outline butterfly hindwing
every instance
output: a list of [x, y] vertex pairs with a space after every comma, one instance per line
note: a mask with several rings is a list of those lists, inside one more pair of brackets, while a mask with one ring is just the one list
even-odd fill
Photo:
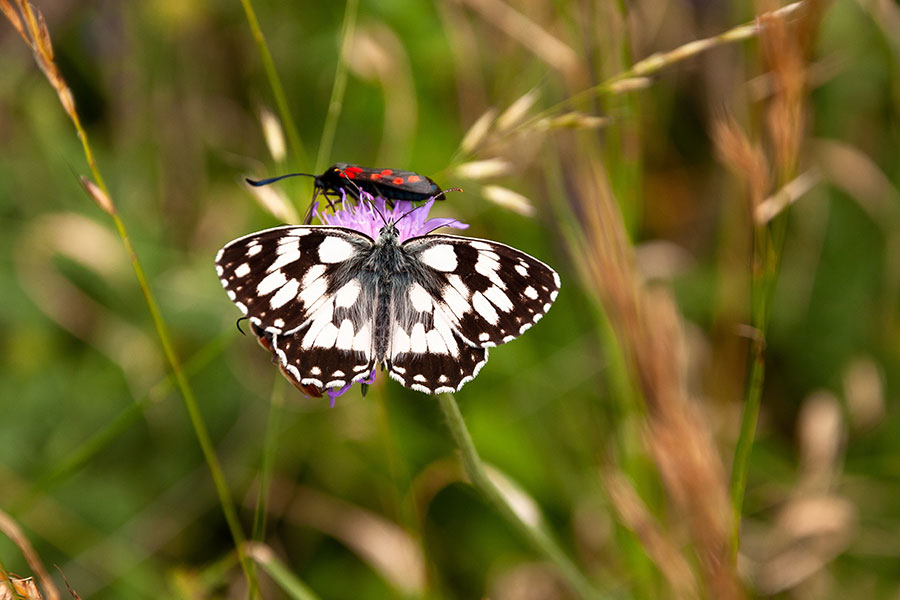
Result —
[[411, 280], [396, 288], [392, 300], [390, 326], [391, 333], [386, 353], [389, 375], [406, 387], [427, 393], [454, 392], [475, 376], [487, 360], [487, 349], [474, 345], [460, 335], [453, 325], [452, 318], [426, 288], [431, 286], [421, 278], [428, 272], [418, 272], [422, 269], [410, 267]]
[[358, 302], [360, 287], [353, 276], [374, 244], [368, 236], [349, 229], [323, 226], [286, 226], [266, 230], [232, 241], [221, 250], [216, 259], [217, 273], [230, 298], [253, 323], [272, 334], [288, 335], [309, 322], [317, 312], [331, 302], [333, 317], [346, 316], [340, 313], [372, 310]]
[[429, 235], [408, 240], [403, 245], [421, 271], [416, 276], [434, 303], [435, 311], [445, 315], [450, 327], [472, 345], [486, 348], [508, 342], [517, 337], [539, 320], [547, 312], [557, 296], [560, 285], [558, 274], [545, 264], [523, 252], [497, 242], [451, 235]]
[[[345, 320], [333, 344], [310, 348], [305, 345], [305, 330], [310, 329], [309, 325], [292, 335], [274, 337], [275, 351], [284, 369], [301, 384], [321, 389], [340, 388], [349, 383], [367, 378], [373, 369], [375, 362], [371, 346], [371, 323], [365, 323], [357, 334], [356, 341], [362, 339], [363, 343], [354, 347], [354, 337], [348, 328], [352, 327], [349, 320]], [[323, 343], [331, 340], [319, 338]], [[341, 336], [346, 338], [342, 343]]]

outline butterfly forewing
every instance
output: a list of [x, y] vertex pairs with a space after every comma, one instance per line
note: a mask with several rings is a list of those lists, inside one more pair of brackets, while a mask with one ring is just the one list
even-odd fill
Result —
[[374, 244], [368, 236], [345, 228], [317, 226], [313, 227], [287, 226], [267, 230], [232, 241], [221, 250], [216, 259], [217, 273], [230, 298], [253, 323], [274, 334], [289, 334], [310, 321], [317, 312], [332, 302], [332, 311], [340, 314], [367, 310], [358, 302], [348, 302], [354, 289], [353, 274]]

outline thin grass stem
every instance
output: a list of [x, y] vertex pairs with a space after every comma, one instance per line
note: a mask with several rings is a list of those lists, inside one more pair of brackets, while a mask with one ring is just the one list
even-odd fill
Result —
[[745, 387], [744, 406], [732, 467], [730, 490], [733, 518], [733, 528], [731, 542], [732, 559], [736, 560], [739, 548], [741, 516], [751, 453], [758, 421], [765, 371], [765, 357], [766, 335], [772, 301], [780, 267], [780, 261], [786, 230], [786, 215], [781, 215], [769, 225], [757, 225], [754, 241], [756, 259], [751, 290], [751, 322], [753, 334], [750, 351], [748, 380]]
[[256, 507], [252, 532], [252, 538], [255, 542], [264, 540], [268, 510], [268, 500], [278, 443], [281, 430], [282, 408], [284, 401], [284, 378], [276, 372], [271, 394], [268, 419], [264, 436], [264, 448], [259, 477], [259, 484]]
[[49, 34], [43, 27], [43, 20], [36, 19], [30, 4], [24, 1], [20, 7], [29, 24], [32, 38], [25, 37], [34, 52], [36, 60], [50, 83], [56, 90], [64, 110], [74, 125], [93, 177], [93, 183], [83, 180], [87, 192], [112, 219], [128, 256], [149, 310], [166, 358], [170, 365], [215, 485], [224, 514], [235, 543], [250, 589], [256, 591], [258, 587], [249, 562], [242, 549], [244, 538], [233, 502], [215, 453], [210, 436], [200, 413], [194, 394], [172, 343], [170, 334], [124, 224], [110, 199], [109, 191], [99, 170], [86, 132], [83, 127], [71, 92], [53, 60], [53, 54]]
[[540, 528], [531, 525], [522, 520], [487, 474], [468, 431], [453, 395], [449, 394], [439, 394], [438, 400], [452, 435], [459, 449], [463, 466], [473, 486], [480, 491], [489, 503], [506, 519], [508, 523], [542, 555], [556, 565], [561, 575], [577, 595], [583, 599], [597, 599], [605, 597], [587, 579], [552, 538]]
[[347, 0], [344, 18], [341, 33], [341, 46], [328, 110], [320, 141], [316, 164], [316, 172], [322, 171], [329, 159], [333, 145], [338, 119], [342, 109], [348, 75], [347, 60], [355, 32], [356, 20], [358, 9], [358, 0]]
[[[558, 111], [580, 103], [592, 98], [617, 92], [628, 87], [623, 88], [621, 83], [631, 79], [646, 78], [655, 75], [664, 69], [688, 59], [708, 50], [725, 44], [738, 42], [757, 36], [761, 30], [760, 17], [713, 36], [692, 41], [666, 52], [655, 53], [635, 63], [629, 68], [595, 85], [581, 91], [560, 102], [553, 105], [520, 124], [515, 130], [528, 129], [539, 121]], [[801, 9], [805, 4], [802, 0], [780, 8], [770, 13], [771, 17], [786, 18]]]
[[269, 48], [250, 0], [241, 0], [252, 36], [256, 44], [284, 127], [287, 133], [288, 141], [296, 164], [302, 165], [307, 163], [308, 158], [290, 109], [284, 89]]
[[249, 561], [243, 551], [245, 539], [231, 494], [228, 488], [210, 436], [198, 406], [196, 398], [172, 343], [169, 331], [136, 253], [123, 223], [116, 212], [112, 217], [127, 252], [165, 354], [175, 377], [176, 384], [180, 391], [197, 439], [209, 469], [223, 512], [251, 590], [257, 590], [258, 586]]
[[260, 543], [249, 543], [247, 549], [248, 553], [269, 575], [289, 597], [295, 600], [318, 600], [317, 595], [281, 562], [269, 547]]

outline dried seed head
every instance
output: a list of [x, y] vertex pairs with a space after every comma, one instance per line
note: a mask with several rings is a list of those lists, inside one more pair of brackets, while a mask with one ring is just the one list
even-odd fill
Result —
[[80, 181], [82, 185], [87, 192], [102, 210], [111, 216], [115, 214], [116, 210], [112, 202], [106, 193], [98, 186], [94, 182], [83, 176], [80, 176]]
[[719, 120], [714, 124], [713, 137], [714, 143], [721, 161], [745, 184], [749, 192], [751, 203], [750, 210], [755, 211], [765, 197], [770, 185], [768, 163], [765, 155], [760, 145], [751, 142], [735, 119], [729, 115]]
[[648, 77], [631, 77], [613, 83], [608, 86], [608, 91], [613, 94], [623, 93], [633, 91], [644, 89], [648, 87], [652, 84], [652, 80]]
[[26, 34], [20, 17], [18, 13], [9, 3], [8, 0], [0, 0], [0, 9], [25, 41], [29, 43], [29, 39]]
[[265, 140], [271, 155], [276, 162], [281, 162], [285, 159], [286, 153], [286, 148], [284, 132], [279, 119], [267, 108], [260, 109], [260, 120]]
[[843, 442], [843, 422], [839, 400], [829, 391], [820, 391], [814, 393], [804, 401], [797, 421], [799, 450], [804, 470], [814, 486], [827, 489], [834, 471]]
[[293, 205], [281, 191], [271, 186], [264, 186], [260, 187], [245, 185], [252, 194], [262, 208], [279, 220], [286, 223], [295, 223], [299, 222], [299, 216]]
[[496, 125], [497, 131], [502, 132], [508, 131], [520, 123], [525, 116], [539, 98], [539, 91], [534, 88], [519, 98], [514, 102], [497, 118]]
[[[44, 600], [33, 577], [21, 578], [14, 575], [9, 575], [8, 579], [0, 572], [0, 600]], [[10, 585], [12, 589], [10, 592]]]
[[496, 108], [491, 107], [476, 120], [464, 136], [460, 144], [460, 151], [467, 155], [471, 154], [479, 147], [486, 137], [497, 115]]
[[787, 184], [771, 196], [767, 198], [756, 206], [754, 214], [755, 222], [759, 225], [764, 225], [770, 221], [813, 188], [822, 179], [818, 169], [813, 168], [803, 173]]
[[599, 117], [579, 112], [570, 112], [555, 117], [543, 118], [536, 122], [533, 128], [539, 131], [545, 131], [553, 129], [594, 129], [605, 126], [609, 123], [610, 119], [603, 117]]
[[461, 164], [454, 169], [455, 175], [462, 178], [473, 180], [480, 180], [498, 177], [509, 174], [512, 170], [512, 165], [509, 161], [498, 158], [476, 161]]
[[524, 216], [529, 217], [535, 215], [535, 208], [528, 198], [507, 188], [500, 186], [485, 186], [482, 191], [484, 197], [498, 205]]

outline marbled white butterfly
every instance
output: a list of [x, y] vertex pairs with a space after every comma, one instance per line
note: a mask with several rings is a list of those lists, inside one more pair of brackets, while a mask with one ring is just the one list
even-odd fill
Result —
[[513, 340], [538, 321], [549, 309], [559, 293], [559, 274], [542, 262], [518, 250], [497, 242], [451, 235], [421, 235], [402, 240], [397, 218], [386, 219], [375, 239], [357, 230], [334, 226], [282, 226], [247, 235], [228, 243], [216, 256], [217, 273], [229, 297], [272, 346], [284, 372], [303, 388], [334, 389], [368, 378], [378, 364], [404, 386], [425, 393], [453, 392], [475, 377], [487, 360], [488, 348]]

